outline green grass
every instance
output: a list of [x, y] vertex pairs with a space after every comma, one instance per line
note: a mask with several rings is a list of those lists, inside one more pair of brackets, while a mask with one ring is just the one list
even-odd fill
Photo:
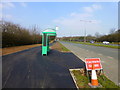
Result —
[[61, 46], [62, 51], [69, 52], [70, 50], [65, 47], [60, 43], [59, 43]]
[[72, 71], [76, 79], [77, 85], [79, 88], [90, 88], [88, 85], [89, 82], [87, 77], [81, 75], [80, 71], [78, 70], [74, 70]]
[[[87, 76], [85, 76], [81, 75], [80, 71], [78, 70], [73, 70], [72, 72], [74, 75], [76, 79], [77, 84], [79, 88], [90, 88], [88, 85], [89, 81]], [[116, 85], [114, 84], [116, 83], [114, 83], [110, 80], [104, 75], [100, 75], [99, 77], [98, 75], [98, 82], [103, 86], [101, 88], [120, 88], [120, 87], [119, 87]]]
[[85, 42], [81, 42], [71, 41], [67, 41], [65, 42], [70, 42], [75, 43], [88, 45], [98, 46], [111, 48], [120, 49], [120, 46], [114, 46], [110, 45], [98, 44]]
[[116, 88], [120, 88], [120, 87], [119, 87], [116, 85], [115, 84], [115, 83], [108, 79], [105, 75], [102, 75], [98, 77], [98, 82], [105, 88]]

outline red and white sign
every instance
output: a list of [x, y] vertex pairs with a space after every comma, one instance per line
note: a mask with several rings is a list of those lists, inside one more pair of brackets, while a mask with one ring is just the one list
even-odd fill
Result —
[[102, 68], [102, 64], [101, 66], [100, 58], [85, 58], [86, 68], [88, 70], [92, 70], [92, 65], [94, 65], [94, 69], [97, 70], [103, 69]]

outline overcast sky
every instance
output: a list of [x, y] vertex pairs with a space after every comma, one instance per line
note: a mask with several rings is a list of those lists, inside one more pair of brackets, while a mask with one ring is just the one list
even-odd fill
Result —
[[[0, 4], [0, 9], [2, 9], [2, 13], [0, 13], [0, 15], [2, 15], [4, 19], [5, 20], [10, 21], [21, 25], [21, 26], [29, 28], [31, 26], [37, 25], [42, 30], [46, 29], [47, 28], [55, 28], [55, 26], [59, 26], [59, 30], [57, 31], [57, 35], [61, 37], [62, 36], [83, 36], [86, 28], [86, 32], [87, 36], [89, 34], [93, 35], [97, 32], [98, 32], [103, 35], [108, 34], [112, 28], [118, 28], [118, 3], [116, 2], [8, 2]], [[92, 22], [89, 22], [90, 21]]]

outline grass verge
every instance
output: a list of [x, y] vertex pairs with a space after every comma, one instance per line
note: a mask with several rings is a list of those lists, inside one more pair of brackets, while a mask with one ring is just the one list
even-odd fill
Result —
[[[79, 71], [81, 70], [73, 70], [70, 72], [72, 72], [75, 78], [77, 86], [79, 87], [77, 88], [90, 88], [88, 84], [89, 82], [88, 77], [84, 75]], [[99, 77], [98, 75], [98, 82], [103, 86], [98, 88], [120, 88], [119, 86], [115, 85], [115, 83], [114, 83], [110, 80], [104, 75], [100, 75]]]
[[88, 78], [82, 75], [81, 74], [79, 70], [73, 70], [72, 72], [75, 77], [76, 83], [79, 89], [80, 88], [90, 88], [88, 85], [89, 81]]
[[86, 42], [85, 44], [85, 42], [81, 42], [71, 41], [64, 41], [66, 42], [70, 42], [80, 44], [90, 45], [97, 46], [106, 47], [111, 48], [120, 49], [120, 46], [116, 46], [108, 45], [100, 44], [90, 43]]
[[51, 46], [51, 49], [53, 49], [57, 50], [61, 52], [70, 52], [70, 50], [63, 46], [60, 42], [56, 42], [55, 44]]
[[20, 51], [34, 47], [41, 46], [41, 44], [34, 44], [32, 45], [17, 46], [13, 47], [2, 48], [0, 51], [2, 52], [0, 52], [1, 54], [0, 55], [5, 55], [14, 53]]

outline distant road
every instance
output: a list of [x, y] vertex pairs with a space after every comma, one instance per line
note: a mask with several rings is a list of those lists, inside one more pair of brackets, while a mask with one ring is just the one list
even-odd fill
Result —
[[[84, 61], [86, 57], [87, 58], [96, 57], [101, 58], [101, 62], [106, 75], [114, 82], [117, 84], [118, 84], [118, 49], [109, 48], [103, 47], [94, 46], [90, 45], [86, 45], [73, 43], [60, 41], [62, 44], [70, 50], [77, 56]], [[120, 79], [119, 80], [120, 82]]]

